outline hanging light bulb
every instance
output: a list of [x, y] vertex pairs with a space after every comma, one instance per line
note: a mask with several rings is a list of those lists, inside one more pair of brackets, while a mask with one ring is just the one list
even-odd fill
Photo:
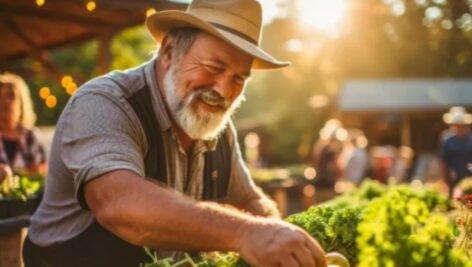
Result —
[[91, 12], [95, 10], [96, 8], [96, 2], [94, 1], [88, 1], [86, 4], [86, 9]]
[[68, 84], [66, 88], [66, 92], [70, 95], [72, 95], [76, 92], [77, 88], [77, 85], [73, 82], [72, 82]]
[[42, 99], [47, 99], [48, 96], [50, 96], [51, 92], [49, 88], [45, 86], [43, 87], [39, 90], [39, 94]]
[[36, 5], [40, 7], [44, 5], [46, 0], [36, 0]]
[[61, 85], [65, 88], [67, 88], [68, 84], [71, 84], [69, 83], [73, 82], [73, 80], [71, 76], [67, 75], [66, 75], [62, 77], [61, 81]]
[[51, 109], [55, 107], [57, 104], [57, 98], [53, 95], [51, 95], [47, 97], [45, 101], [47, 107]]

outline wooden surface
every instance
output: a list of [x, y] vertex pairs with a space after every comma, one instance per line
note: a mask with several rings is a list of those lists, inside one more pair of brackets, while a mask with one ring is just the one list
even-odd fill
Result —
[[21, 228], [21, 229], [9, 232], [0, 233], [0, 267], [23, 267], [23, 263], [21, 254], [22, 248], [22, 244], [27, 232], [27, 228]]

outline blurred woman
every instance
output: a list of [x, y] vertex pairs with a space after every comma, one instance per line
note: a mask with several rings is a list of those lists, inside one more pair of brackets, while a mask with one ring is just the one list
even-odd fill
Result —
[[11, 176], [12, 171], [33, 172], [44, 172], [46, 165], [45, 153], [36, 136], [32, 130], [35, 122], [36, 116], [34, 112], [28, 88], [23, 79], [18, 76], [6, 73], [8, 74], [0, 74], [0, 182], [6, 177]]

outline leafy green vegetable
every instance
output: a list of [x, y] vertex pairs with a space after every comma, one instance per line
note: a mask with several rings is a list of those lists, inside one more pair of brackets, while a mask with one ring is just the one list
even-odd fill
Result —
[[428, 204], [415, 193], [404, 186], [390, 191], [385, 195], [372, 201], [366, 208], [363, 214], [363, 219], [358, 228], [357, 246], [359, 250], [359, 262], [358, 267], [406, 266], [411, 267], [421, 266], [436, 267], [460, 267], [469, 266], [462, 255], [451, 248], [453, 239], [452, 230], [448, 220], [444, 215], [437, 213], [432, 214], [429, 209]]
[[25, 176], [21, 177], [15, 176], [11, 179], [7, 179], [3, 180], [0, 184], [0, 199], [8, 197], [25, 200], [30, 197], [36, 194], [43, 185], [44, 182], [41, 180], [34, 181]]
[[345, 208], [335, 209], [329, 206], [323, 207], [317, 207], [315, 206], [302, 213], [296, 214], [289, 217], [285, 220], [304, 229], [319, 242], [322, 247], [327, 251], [336, 251], [347, 257], [351, 264], [355, 262], [357, 251], [355, 244], [355, 239], [357, 234], [356, 229], [361, 219], [361, 210], [358, 208]]
[[172, 258], [159, 259], [157, 255], [150, 250], [146, 248], [146, 252], [152, 258], [152, 263], [146, 263], [141, 265], [141, 267], [185, 267], [189, 266], [194, 267], [249, 267], [249, 265], [242, 260], [236, 253], [218, 253], [204, 254], [197, 257], [191, 257], [187, 254], [185, 254], [184, 258], [180, 260], [176, 260]]

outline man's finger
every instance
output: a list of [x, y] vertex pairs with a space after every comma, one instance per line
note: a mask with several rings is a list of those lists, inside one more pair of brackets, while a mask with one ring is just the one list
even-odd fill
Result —
[[300, 249], [295, 251], [294, 255], [298, 263], [303, 267], [308, 267], [317, 266], [315, 260], [312, 253], [308, 248], [304, 247]]
[[307, 242], [307, 246], [308, 248], [311, 252], [314, 258], [316, 263], [316, 267], [327, 267], [327, 261], [326, 263], [325, 253], [323, 249], [316, 240], [307, 234], [307, 238], [308, 238]]
[[285, 260], [284, 258], [280, 264], [281, 267], [305, 267], [304, 265], [300, 265], [298, 261], [292, 256], [293, 257], [287, 257]]

